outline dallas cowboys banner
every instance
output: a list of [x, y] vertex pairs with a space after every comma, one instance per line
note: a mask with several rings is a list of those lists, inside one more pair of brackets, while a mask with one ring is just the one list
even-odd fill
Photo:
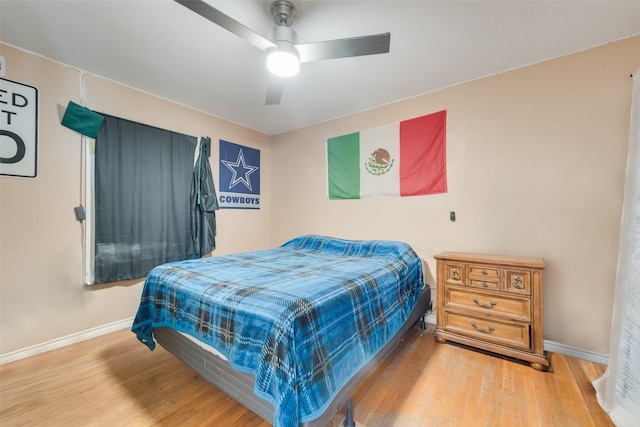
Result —
[[224, 208], [239, 209], [260, 209], [260, 150], [235, 144], [221, 139], [219, 142], [220, 151], [219, 155], [220, 161], [219, 169], [220, 173], [219, 184], [219, 206], [222, 210]]

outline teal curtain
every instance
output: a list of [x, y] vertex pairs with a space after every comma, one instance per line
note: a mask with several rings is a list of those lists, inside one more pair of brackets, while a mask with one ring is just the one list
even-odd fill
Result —
[[153, 267], [167, 262], [197, 258], [191, 231], [191, 211], [190, 194], [194, 171], [194, 157], [197, 138], [104, 114], [104, 122], [96, 138], [95, 161], [95, 245], [94, 276], [96, 284], [140, 278], [145, 276]]

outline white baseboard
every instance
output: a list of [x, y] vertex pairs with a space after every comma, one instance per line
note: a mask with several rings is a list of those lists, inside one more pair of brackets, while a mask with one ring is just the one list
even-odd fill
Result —
[[0, 355], [0, 365], [52, 350], [100, 336], [112, 332], [126, 328], [131, 327], [133, 321], [133, 317], [121, 320], [73, 334], [28, 347], [4, 354]]
[[548, 340], [544, 340], [544, 349], [547, 351], [581, 359], [604, 365], [608, 365], [609, 361], [609, 357], [608, 354], [604, 354], [569, 346], [556, 342]]
[[[1, 355], [0, 356], [0, 365], [55, 349], [103, 335], [112, 332], [132, 326], [133, 318], [132, 317], [63, 337]], [[604, 365], [608, 365], [609, 359], [608, 355], [569, 346], [549, 340], [544, 340], [544, 349], [548, 351], [597, 363]], [[436, 314], [433, 312], [427, 315], [427, 323], [436, 325]]]
[[[544, 340], [544, 347], [545, 351], [556, 353], [589, 361], [607, 366], [609, 362], [609, 355], [586, 350], [565, 345], [554, 341]], [[434, 312], [427, 315], [427, 323], [435, 325], [437, 324], [436, 320], [436, 316]]]
[[427, 323], [435, 325], [437, 324], [435, 311], [432, 311], [432, 312], [428, 314], [426, 319]]

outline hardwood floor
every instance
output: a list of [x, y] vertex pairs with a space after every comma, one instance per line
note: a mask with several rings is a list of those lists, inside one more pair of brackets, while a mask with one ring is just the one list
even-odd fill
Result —
[[[416, 326], [409, 331], [401, 344], [358, 387], [353, 398], [355, 419], [358, 427], [426, 426], [614, 426], [608, 416], [597, 403], [591, 381], [604, 373], [604, 366], [557, 354], [551, 354], [551, 373], [538, 372], [524, 364], [454, 345], [435, 343], [431, 329], [423, 331]], [[204, 380], [160, 347], [151, 353], [130, 331], [123, 330], [57, 350], [0, 366], [0, 422], [1, 426], [246, 426], [265, 427], [270, 425]], [[343, 416], [337, 415], [329, 424], [333, 427], [342, 426]]]

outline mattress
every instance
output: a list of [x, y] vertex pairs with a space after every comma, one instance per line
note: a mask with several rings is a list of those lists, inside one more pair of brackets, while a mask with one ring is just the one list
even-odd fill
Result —
[[195, 338], [222, 353], [234, 369], [255, 376], [254, 393], [274, 406], [274, 426], [296, 426], [319, 417], [341, 389], [400, 329], [414, 309], [423, 286], [421, 260], [407, 243], [392, 241], [353, 241], [320, 236], [300, 236], [275, 249], [166, 264], [153, 270], [147, 278], [132, 330], [143, 343], [154, 349], [153, 330], [159, 327], [169, 327]]

